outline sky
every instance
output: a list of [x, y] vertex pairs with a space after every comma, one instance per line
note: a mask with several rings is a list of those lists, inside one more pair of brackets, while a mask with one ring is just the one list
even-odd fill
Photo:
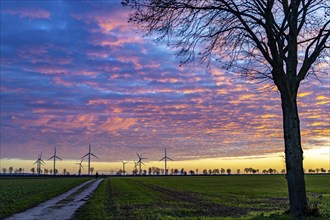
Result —
[[[145, 162], [149, 166], [164, 166], [158, 161], [162, 158], [165, 147], [173, 161], [171, 167], [215, 167], [228, 166], [240, 168], [258, 166], [266, 168], [273, 167], [284, 167], [279, 155], [283, 155], [284, 147], [280, 95], [272, 84], [252, 84], [227, 71], [212, 66], [208, 68], [199, 61], [181, 66], [174, 49], [143, 35], [135, 25], [127, 22], [129, 11], [121, 6], [120, 1], [11, 1], [1, 0], [1, 19], [1, 152], [1, 167], [24, 166], [29, 169], [42, 151], [44, 161], [52, 156], [56, 146], [57, 153], [63, 160], [62, 165], [74, 170], [77, 162], [88, 150], [91, 142], [92, 152], [100, 158], [93, 160], [96, 168], [103, 171], [121, 167], [121, 160], [130, 161], [137, 160], [136, 152], [148, 158]], [[320, 75], [319, 80], [307, 79], [301, 86], [298, 98], [305, 163], [312, 168], [319, 166], [330, 170], [330, 118], [330, 82], [329, 75]], [[48, 161], [47, 166], [52, 167], [52, 163]]]

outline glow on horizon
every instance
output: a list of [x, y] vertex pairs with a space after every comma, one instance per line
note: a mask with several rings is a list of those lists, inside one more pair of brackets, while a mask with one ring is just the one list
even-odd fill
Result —
[[[285, 165], [282, 157], [283, 153], [264, 155], [260, 156], [260, 155], [245, 157], [199, 159], [193, 160], [171, 161], [168, 162], [168, 169], [181, 169], [183, 168], [187, 171], [191, 170], [196, 171], [197, 168], [200, 175], [204, 169], [218, 169], [222, 168], [226, 169], [230, 168], [235, 174], [239, 168], [241, 173], [244, 173], [244, 168], [250, 168], [259, 169], [260, 173], [264, 169], [274, 168], [279, 172], [283, 169], [285, 169]], [[325, 168], [327, 171], [330, 170], [330, 151], [329, 147], [322, 147], [324, 148], [311, 149], [304, 152], [305, 157], [304, 162], [304, 170], [320, 168]], [[107, 174], [115, 174], [118, 170], [122, 169], [122, 165], [121, 161], [115, 162], [99, 162], [98, 159], [92, 158], [91, 165], [95, 169], [94, 174], [96, 172]], [[23, 168], [26, 173], [31, 173], [31, 168], [37, 166], [33, 166], [34, 160], [10, 159], [4, 159], [0, 160], [0, 173], [4, 167], [8, 169], [11, 165], [14, 169]], [[75, 164], [81, 162], [77, 160], [56, 161], [56, 167], [61, 174], [64, 168], [71, 174], [77, 174], [78, 170], [78, 165]], [[149, 167], [154, 167], [164, 168], [164, 162], [148, 160], [145, 161], [146, 166], [142, 166], [142, 168], [148, 170]], [[125, 166], [126, 172], [131, 174], [133, 169], [134, 164], [133, 160], [137, 161], [137, 157], [130, 161]], [[43, 160], [47, 163], [42, 168], [52, 169], [53, 165], [52, 161]], [[82, 170], [82, 174], [87, 174], [88, 163], [84, 160], [83, 165], [85, 169]], [[175, 157], [173, 154], [173, 160]]]

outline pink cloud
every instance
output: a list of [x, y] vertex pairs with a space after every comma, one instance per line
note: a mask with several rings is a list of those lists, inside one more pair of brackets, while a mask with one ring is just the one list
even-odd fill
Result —
[[[58, 116], [54, 115], [42, 115], [36, 119], [27, 119], [16, 117], [12, 119], [14, 123], [20, 124], [24, 129], [26, 126], [30, 127], [41, 127], [44, 132], [54, 131], [58, 129], [63, 130], [61, 131], [71, 132], [75, 129], [81, 129], [82, 131], [87, 133], [92, 132], [98, 133], [99, 132], [113, 133], [122, 130], [126, 130], [137, 123], [137, 119], [133, 118], [129, 118], [111, 117], [105, 121], [98, 116], [89, 114], [81, 114], [77, 115]], [[42, 113], [45, 111], [42, 109], [35, 111], [35, 113]]]
[[50, 75], [57, 74], [67, 74], [68, 72], [69, 71], [64, 68], [58, 67], [45, 66], [42, 66], [34, 68], [34, 70], [43, 74], [52, 74]]

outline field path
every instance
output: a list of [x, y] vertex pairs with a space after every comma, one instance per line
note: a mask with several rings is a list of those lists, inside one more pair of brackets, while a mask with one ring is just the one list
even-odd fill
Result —
[[20, 220], [18, 219], [24, 220], [28, 219], [29, 220], [41, 220], [48, 219], [46, 220], [65, 219], [71, 219], [78, 208], [82, 206], [89, 198], [96, 189], [103, 179], [103, 178], [95, 180], [95, 179], [86, 182], [72, 189], [67, 192], [38, 205], [35, 207], [14, 215], [6, 219], [9, 220]]

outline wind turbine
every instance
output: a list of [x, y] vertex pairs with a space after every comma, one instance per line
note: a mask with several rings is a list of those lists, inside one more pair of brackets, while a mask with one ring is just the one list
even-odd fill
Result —
[[165, 175], [169, 174], [168, 173], [167, 166], [167, 160], [169, 160], [173, 161], [171, 158], [167, 157], [166, 147], [165, 149], [165, 155], [160, 161], [164, 160], [165, 162]]
[[53, 175], [56, 175], [55, 170], [56, 159], [63, 160], [61, 158], [56, 155], [56, 146], [54, 149], [54, 155], [47, 160], [53, 159], [54, 163], [53, 164]]
[[125, 164], [126, 164], [130, 161], [125, 162], [121, 160], [121, 161], [123, 165], [123, 174], [125, 174]]
[[80, 162], [81, 163], [74, 163], [79, 165], [78, 175], [80, 176], [81, 174], [81, 168], [85, 169], [84, 168], [82, 164], [83, 160], [82, 158]]
[[37, 164], [37, 171], [38, 175], [40, 175], [41, 169], [41, 165], [43, 165], [46, 163], [41, 159], [42, 157], [42, 151], [38, 156], [38, 158], [35, 162], [34, 164]]
[[88, 156], [88, 175], [90, 175], [90, 157], [91, 155], [97, 158], [99, 158], [97, 156], [92, 153], [91, 152], [91, 143], [89, 143], [89, 152], [85, 155], [82, 157], [82, 159], [87, 156]]
[[144, 159], [149, 159], [147, 158], [143, 158], [141, 153], [141, 157], [137, 152], [136, 154], [138, 155], [139, 159], [137, 163], [138, 165], [139, 163], [139, 173], [141, 176], [141, 170], [142, 172], [141, 168], [141, 164], [146, 165], [141, 161]]

